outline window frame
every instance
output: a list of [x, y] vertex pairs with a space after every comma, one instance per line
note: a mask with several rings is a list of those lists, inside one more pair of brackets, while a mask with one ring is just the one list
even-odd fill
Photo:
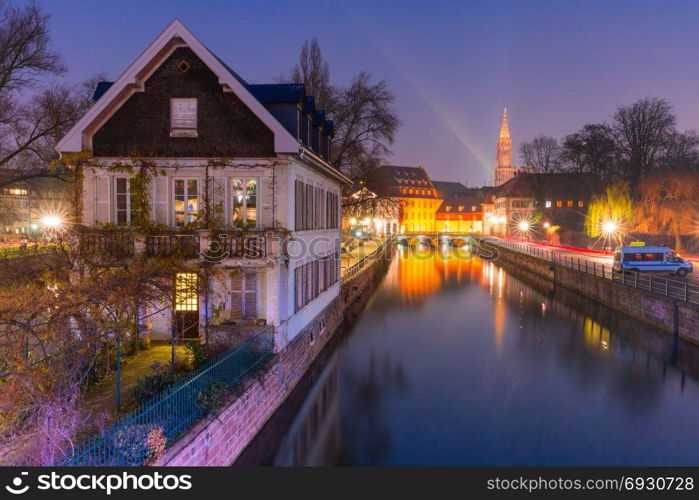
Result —
[[[191, 176], [173, 177], [170, 193], [171, 193], [172, 209], [172, 214], [173, 218], [172, 222], [174, 227], [184, 227], [191, 222], [187, 222], [187, 216], [190, 214], [194, 214], [196, 219], [198, 217], [201, 207], [200, 191], [202, 186], [200, 185], [201, 181], [200, 177]], [[177, 197], [176, 199], [175, 184], [179, 181], [184, 181], [184, 191], [185, 209], [183, 213], [184, 215], [184, 223], [179, 226], [177, 219], [177, 213], [178, 213], [176, 205]], [[189, 195], [188, 182], [191, 181], [196, 181], [196, 190], [197, 208], [196, 212], [190, 212], [187, 208], [187, 201], [190, 197]]]
[[[230, 191], [230, 207], [228, 216], [230, 217], [230, 224], [234, 227], [236, 223], [234, 216], [234, 211], [236, 207], [234, 183], [237, 180], [242, 180], [244, 184], [244, 190], [245, 194], [243, 198], [243, 204], [241, 210], [243, 217], [242, 221], [244, 226], [254, 230], [260, 228], [260, 184], [259, 177], [249, 176], [241, 176], [233, 175], [229, 177], [228, 184]], [[256, 220], [253, 226], [247, 226], [248, 209], [247, 205], [248, 199], [247, 188], [250, 181], [254, 181], [256, 186], [255, 197]]]
[[[183, 138], [194, 138], [198, 137], [198, 98], [192, 97], [183, 98], [182, 96], [177, 98], [170, 98], [170, 137]], [[194, 117], [194, 127], [178, 127], [175, 123], [175, 103], [183, 101], [193, 101], [195, 106]]]

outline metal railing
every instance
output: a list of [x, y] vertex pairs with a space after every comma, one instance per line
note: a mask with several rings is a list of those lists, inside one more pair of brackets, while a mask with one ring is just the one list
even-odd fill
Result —
[[230, 233], [221, 233], [217, 235], [216, 240], [219, 245], [218, 253], [227, 257], [225, 258], [236, 258], [261, 259], [266, 257], [267, 253], [266, 244], [267, 240], [265, 232], [255, 233], [252, 232], [244, 233], [228, 232]]
[[342, 270], [342, 283], [345, 284], [353, 279], [362, 272], [372, 263], [378, 258], [383, 255], [384, 251], [392, 240], [390, 237], [383, 240], [372, 253], [364, 256], [354, 264]]
[[146, 237], [146, 255], [149, 257], [171, 257], [176, 256], [188, 258], [195, 258], [199, 256], [200, 250], [200, 244], [198, 235], [188, 234], [165, 234], [161, 235], [150, 235]]
[[568, 255], [561, 255], [553, 251], [538, 247], [504, 240], [490, 241], [490, 243], [543, 259], [554, 264], [585, 272], [601, 279], [606, 279], [622, 285], [642, 290], [661, 296], [699, 305], [699, 285], [691, 283], [685, 280], [657, 276], [650, 274], [627, 270], [615, 270], [612, 266], [603, 264], [589, 259]]
[[269, 325], [252, 338], [222, 354], [190, 373], [168, 388], [152, 397], [131, 412], [118, 419], [106, 429], [94, 435], [57, 461], [56, 465], [81, 466], [127, 466], [140, 465], [152, 458], [153, 450], [149, 442], [154, 431], [162, 433], [169, 446], [183, 432], [196, 422], [207, 410], [200, 397], [211, 389], [213, 384], [225, 383], [228, 392], [259, 364], [273, 355], [273, 326]]
[[126, 232], [105, 232], [101, 233], [82, 233], [78, 235], [79, 247], [80, 253], [86, 255], [99, 255], [122, 258], [126, 257], [130, 257], [134, 255], [134, 238], [133, 234]]

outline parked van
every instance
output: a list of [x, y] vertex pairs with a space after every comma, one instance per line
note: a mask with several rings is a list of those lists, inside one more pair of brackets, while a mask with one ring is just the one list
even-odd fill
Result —
[[639, 246], [617, 247], [614, 254], [614, 261], [613, 266], [616, 271], [627, 270], [639, 272], [664, 272], [683, 276], [693, 271], [693, 265], [689, 262], [678, 255], [670, 248], [659, 246], [644, 246]]

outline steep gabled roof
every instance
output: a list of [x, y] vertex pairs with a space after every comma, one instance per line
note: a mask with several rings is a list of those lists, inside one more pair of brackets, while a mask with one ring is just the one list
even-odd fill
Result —
[[303, 83], [285, 83], [283, 84], [257, 84], [247, 85], [246, 87], [255, 98], [260, 102], [264, 104], [273, 103], [296, 103], [303, 104], [305, 96], [305, 88]]
[[[367, 176], [367, 184], [373, 191], [385, 196], [416, 197], [424, 198], [426, 197], [433, 198], [437, 197], [434, 187], [424, 167], [383, 165], [370, 172]], [[411, 188], [421, 190], [411, 193], [401, 192], [401, 188]], [[425, 189], [430, 191], [428, 195], [424, 195], [420, 192]]]
[[434, 181], [433, 179], [432, 183], [440, 196], [442, 196], [445, 198], [459, 196], [468, 196], [469, 192], [468, 188], [462, 184], [458, 182], [444, 181]]
[[569, 172], [560, 172], [558, 173], [520, 173], [502, 185], [498, 187], [495, 197], [525, 197], [538, 199], [542, 198], [561, 199], [586, 199], [597, 190], [597, 183], [595, 177], [589, 174]]
[[298, 153], [300, 144], [246, 87], [246, 82], [203, 45], [179, 20], [175, 19], [104, 93], [88, 111], [58, 143], [56, 149], [60, 152], [78, 152], [92, 147], [91, 140], [94, 133], [133, 93], [144, 89], [144, 83], [153, 70], [154, 63], [162, 60], [178, 47], [187, 46], [216, 74], [225, 91], [233, 92], [274, 134], [275, 152], [280, 153]]
[[[481, 213], [481, 203], [484, 203], [484, 199], [479, 197], [451, 197], [445, 199], [437, 210], [438, 213]], [[458, 209], [459, 205], [464, 207], [463, 211], [459, 212]], [[475, 211], [472, 207], [476, 207]]]

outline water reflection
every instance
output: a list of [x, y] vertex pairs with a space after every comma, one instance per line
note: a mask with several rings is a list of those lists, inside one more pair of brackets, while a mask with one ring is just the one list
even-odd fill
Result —
[[386, 277], [345, 341], [325, 363], [323, 372], [305, 398], [293, 423], [275, 438], [279, 444], [271, 464], [447, 465], [508, 464], [517, 465], [694, 464], [699, 437], [692, 419], [699, 408], [697, 379], [698, 349], [572, 293], [552, 288], [516, 270], [476, 259], [462, 260], [435, 251], [411, 256], [399, 251]]

